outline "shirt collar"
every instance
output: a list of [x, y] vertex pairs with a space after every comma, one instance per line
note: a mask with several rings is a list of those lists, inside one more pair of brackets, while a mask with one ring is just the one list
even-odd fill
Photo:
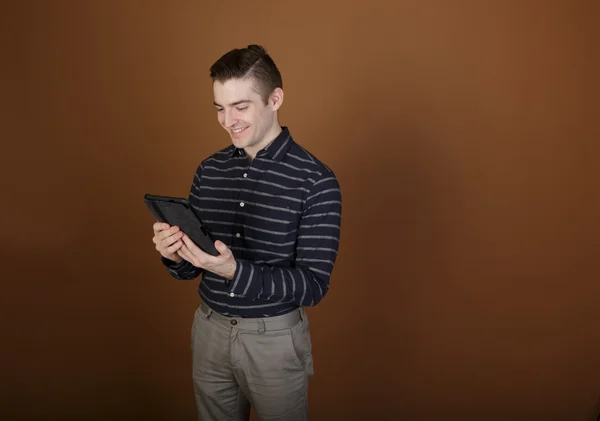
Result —
[[[281, 161], [289, 149], [293, 141], [288, 126], [282, 126], [282, 132], [268, 145], [257, 153], [257, 157], [269, 157], [277, 162]], [[246, 156], [245, 151], [232, 145], [230, 153], [230, 157], [239, 156]]]

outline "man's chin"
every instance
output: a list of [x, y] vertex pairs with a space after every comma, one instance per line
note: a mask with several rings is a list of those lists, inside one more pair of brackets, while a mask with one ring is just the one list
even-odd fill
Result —
[[242, 139], [240, 139], [232, 135], [231, 138], [233, 145], [239, 148], [241, 148], [245, 147], [246, 141]]
[[247, 135], [243, 136], [236, 136], [232, 134], [231, 137], [232, 142], [238, 147], [244, 147], [251, 143], [252, 139], [251, 137]]

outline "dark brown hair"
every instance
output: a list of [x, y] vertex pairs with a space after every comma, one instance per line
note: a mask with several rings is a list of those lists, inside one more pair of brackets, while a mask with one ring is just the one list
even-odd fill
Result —
[[238, 49], [234, 49], [226, 53], [213, 64], [210, 69], [210, 76], [214, 82], [217, 81], [223, 83], [231, 79], [253, 78], [256, 84], [256, 90], [261, 96], [265, 104], [267, 104], [269, 96], [275, 88], [282, 88], [282, 80], [280, 72], [272, 59], [267, 52], [264, 47], [257, 45], [250, 45], [246, 48]]

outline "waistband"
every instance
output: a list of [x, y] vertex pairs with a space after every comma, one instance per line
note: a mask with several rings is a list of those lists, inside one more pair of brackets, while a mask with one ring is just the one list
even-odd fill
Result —
[[302, 307], [285, 314], [276, 316], [260, 318], [251, 318], [233, 317], [225, 316], [212, 310], [209, 306], [202, 302], [199, 308], [206, 318], [214, 321], [228, 328], [233, 328], [261, 332], [288, 329], [294, 326], [302, 320], [305, 320], [306, 314]]

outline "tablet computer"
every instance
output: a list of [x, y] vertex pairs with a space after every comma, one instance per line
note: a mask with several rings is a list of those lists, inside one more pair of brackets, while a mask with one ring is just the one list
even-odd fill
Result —
[[172, 226], [177, 226], [200, 248], [205, 252], [216, 257], [220, 254], [214, 246], [214, 241], [202, 222], [192, 207], [187, 199], [182, 198], [145, 194], [144, 199], [146, 205], [158, 221], [166, 223]]

